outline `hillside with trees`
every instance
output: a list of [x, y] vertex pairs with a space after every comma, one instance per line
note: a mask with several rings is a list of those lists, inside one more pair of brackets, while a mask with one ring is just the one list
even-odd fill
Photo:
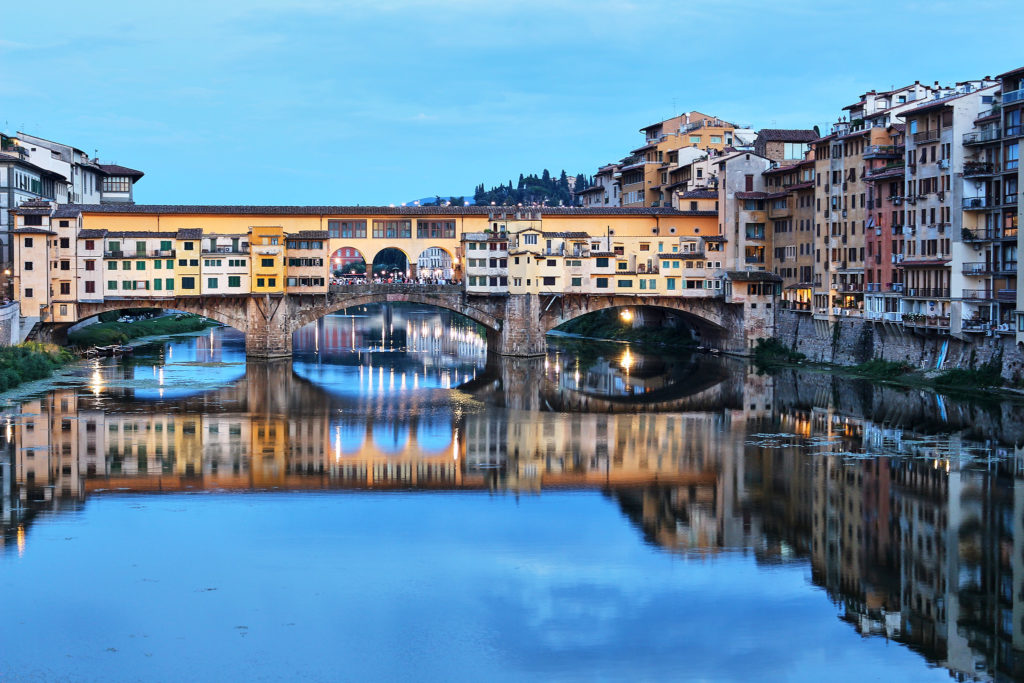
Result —
[[576, 175], [574, 188], [564, 169], [557, 178], [553, 177], [548, 170], [544, 169], [541, 175], [520, 175], [517, 184], [509, 181], [507, 185], [499, 185], [486, 190], [483, 182], [475, 188], [474, 200], [477, 205], [488, 205], [492, 203], [499, 205], [540, 205], [557, 206], [561, 204], [567, 206], [580, 204], [573, 194], [589, 187], [590, 179], [582, 174]]

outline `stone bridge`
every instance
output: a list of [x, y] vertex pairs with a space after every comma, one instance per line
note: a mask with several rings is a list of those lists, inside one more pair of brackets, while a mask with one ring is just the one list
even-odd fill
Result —
[[[290, 356], [294, 332], [328, 314], [356, 306], [392, 302], [406, 302], [439, 307], [464, 315], [486, 328], [489, 352], [510, 356], [531, 356], [543, 354], [546, 349], [546, 333], [561, 324], [585, 314], [610, 308], [652, 306], [672, 310], [689, 322], [705, 344], [728, 352], [747, 353], [748, 345], [743, 304], [727, 304], [721, 296], [645, 296], [561, 294], [470, 295], [460, 285], [370, 284], [331, 286], [329, 292], [321, 294], [247, 295], [106, 298], [100, 302], [81, 302], [78, 306], [79, 319], [85, 319], [104, 312], [133, 308], [171, 309], [203, 316], [237, 329], [245, 334], [247, 355], [253, 359]], [[39, 337], [59, 342], [66, 337], [68, 324], [48, 324]]]

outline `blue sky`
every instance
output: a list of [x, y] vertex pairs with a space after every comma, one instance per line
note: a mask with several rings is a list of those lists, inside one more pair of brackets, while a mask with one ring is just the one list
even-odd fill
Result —
[[542, 168], [589, 172], [639, 145], [639, 127], [693, 108], [757, 128], [825, 126], [862, 92], [921, 80], [947, 83], [998, 73], [1024, 65], [1024, 53], [1013, 53], [1024, 28], [1024, 5], [1008, 2], [806, 2], [775, 3], [767, 13], [762, 2], [624, 2], [620, 0], [488, 2], [464, 0], [386, 0], [347, 2], [320, 0], [227, 2], [190, 0], [162, 3], [112, 2], [11, 3], [0, 26], [0, 122], [5, 132], [24, 131], [73, 144], [99, 157], [146, 171], [136, 190], [136, 201], [148, 203], [386, 204], [437, 194], [471, 193], [476, 183], [496, 184]]

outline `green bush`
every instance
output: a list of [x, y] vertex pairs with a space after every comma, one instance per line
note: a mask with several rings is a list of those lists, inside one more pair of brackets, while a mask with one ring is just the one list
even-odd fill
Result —
[[936, 387], [949, 390], [966, 389], [981, 389], [1002, 386], [1003, 382], [998, 363], [986, 363], [975, 369], [954, 368], [946, 371], [937, 376], [933, 381]]
[[786, 363], [799, 362], [806, 359], [805, 354], [793, 350], [776, 338], [762, 338], [758, 339], [754, 351], [754, 360], [757, 365], [762, 367]]
[[880, 359], [873, 359], [853, 367], [852, 371], [857, 374], [879, 379], [883, 379], [896, 377], [910, 373], [915, 369], [912, 365], [904, 361], [888, 361]]
[[5, 391], [13, 388], [24, 382], [42, 379], [50, 376], [54, 370], [73, 360], [74, 356], [67, 351], [56, 346], [30, 342], [22, 345], [0, 348], [0, 391]]
[[132, 339], [150, 336], [165, 335], [202, 330], [216, 323], [200, 316], [186, 314], [182, 315], [157, 317], [130, 323], [114, 322], [103, 322], [87, 326], [69, 333], [69, 343], [82, 347], [122, 344]]

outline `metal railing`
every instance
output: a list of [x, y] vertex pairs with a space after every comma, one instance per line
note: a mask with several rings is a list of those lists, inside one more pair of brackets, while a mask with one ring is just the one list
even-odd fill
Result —
[[905, 291], [907, 296], [913, 298], [949, 298], [950, 294], [949, 288], [909, 288]]
[[1000, 128], [996, 127], [980, 131], [970, 132], [963, 135], [963, 145], [981, 144], [996, 141], [1001, 137], [1001, 133]]
[[999, 197], [965, 197], [963, 200], [963, 210], [985, 210], [999, 207]]
[[937, 127], [936, 129], [928, 130], [914, 133], [913, 138], [915, 143], [924, 143], [939, 140], [940, 135], [940, 131]]

